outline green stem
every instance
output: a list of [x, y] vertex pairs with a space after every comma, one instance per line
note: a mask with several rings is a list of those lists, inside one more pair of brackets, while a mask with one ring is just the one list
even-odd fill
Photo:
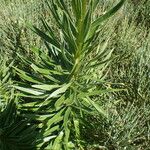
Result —
[[86, 13], [86, 1], [88, 0], [82, 0], [82, 18], [84, 18]]
[[75, 61], [74, 61], [75, 63], [71, 72], [71, 79], [74, 75], [75, 79], [78, 73], [79, 67], [80, 69], [81, 54], [82, 49], [84, 41], [82, 33], [83, 33], [82, 30], [83, 30], [84, 20], [86, 14], [86, 10], [87, 0], [82, 0], [82, 8], [81, 15], [79, 19], [77, 24], [78, 34], [76, 39], [77, 49], [74, 57]]

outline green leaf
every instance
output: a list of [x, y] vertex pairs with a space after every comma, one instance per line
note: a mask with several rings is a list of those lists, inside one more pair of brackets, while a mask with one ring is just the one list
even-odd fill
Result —
[[41, 37], [41, 38], [55, 47], [59, 49], [60, 47], [59, 43], [55, 40], [49, 36], [39, 29], [34, 26], [33, 26], [32, 30]]
[[53, 146], [51, 150], [61, 150], [62, 149], [61, 144], [62, 146], [62, 139], [64, 135], [63, 131], [61, 131], [55, 140]]
[[62, 107], [63, 103], [64, 105], [65, 99], [65, 95], [62, 95], [55, 103], [55, 107], [57, 111], [60, 107]]
[[60, 13], [58, 11], [58, 6], [55, 2], [57, 1], [53, 2], [55, 1], [53, 0], [50, 1], [46, 0], [46, 4], [47, 2], [48, 7], [50, 10], [58, 26], [61, 27], [62, 24], [61, 21]]
[[120, 2], [115, 6], [103, 15], [101, 16], [92, 23], [91, 29], [89, 37], [91, 37], [91, 35], [93, 35], [97, 29], [101, 24], [101, 23], [109, 18], [113, 15], [121, 8], [125, 1], [126, 0], [120, 0]]
[[107, 19], [113, 15], [121, 8], [125, 1], [126, 0], [120, 0], [120, 2], [110, 10], [106, 13], [100, 17], [92, 23], [92, 27], [94, 28], [100, 25], [102, 21], [106, 20]]
[[72, 7], [74, 15], [76, 19], [76, 24], [78, 24], [78, 22], [81, 16], [82, 2], [81, 0], [73, 0], [71, 1], [72, 3]]
[[41, 91], [40, 91], [30, 88], [26, 88], [18, 86], [12, 86], [15, 88], [23, 92], [27, 93], [38, 96], [39, 95], [43, 95], [45, 93]]
[[[53, 132], [58, 131], [60, 130], [60, 126], [58, 125], [55, 126], [50, 128], [49, 130], [45, 131], [44, 132], [43, 136], [45, 137], [49, 137], [49, 134], [50, 136]], [[45, 138], [45, 140], [46, 140], [46, 139]]]
[[54, 39], [57, 44], [59, 42], [55, 39], [57, 39], [54, 33], [54, 32], [51, 28], [46, 21], [46, 20], [43, 19], [45, 18], [41, 18], [42, 23], [44, 27], [48, 32], [53, 39], [53, 41]]
[[46, 69], [40, 68], [36, 65], [32, 63], [31, 66], [35, 71], [37, 71], [42, 74], [50, 75], [51, 74], [50, 69]]
[[27, 73], [26, 72], [15, 67], [13, 67], [17, 72], [18, 75], [23, 79], [30, 82], [35, 83], [41, 83], [41, 82], [38, 78], [32, 77]]
[[108, 115], [104, 109], [97, 104], [97, 103], [92, 100], [87, 96], [86, 96], [85, 100], [86, 98], [88, 102], [101, 114], [106, 117], [108, 117]]
[[67, 18], [68, 18], [68, 22], [70, 23], [70, 27], [72, 32], [75, 37], [77, 33], [77, 30], [75, 26], [74, 27], [74, 22], [72, 18], [72, 14], [70, 12], [67, 8], [66, 3], [65, 5], [64, 1], [60, 0], [57, 0], [59, 6]]
[[33, 88], [39, 89], [47, 91], [51, 91], [52, 90], [60, 87], [60, 85], [50, 85], [46, 84], [42, 84], [40, 85], [32, 85]]
[[54, 116], [49, 118], [49, 119], [46, 124], [47, 124], [48, 128], [50, 129], [53, 124], [57, 124], [59, 122], [63, 120], [63, 113], [65, 110], [65, 108], [62, 108], [60, 111], [56, 112]]
[[62, 85], [62, 87], [61, 87], [49, 95], [49, 97], [45, 100], [47, 100], [53, 97], [57, 97], [58, 95], [63, 93], [70, 87], [71, 83], [66, 84]]
[[68, 145], [70, 133], [69, 126], [68, 125], [70, 120], [69, 117], [71, 113], [71, 109], [72, 108], [68, 107], [65, 113], [64, 118], [64, 124], [63, 122], [65, 131], [64, 142], [65, 142], [64, 145], [65, 143], [65, 148], [68, 149]]
[[[41, 68], [36, 65], [32, 63], [31, 66], [34, 70], [42, 74], [49, 75], [54, 74], [59, 75], [63, 75], [63, 72], [58, 72], [58, 71], [45, 68]], [[64, 73], [66, 73], [65, 71]]]
[[[74, 122], [75, 134], [76, 134], [76, 138], [79, 140], [80, 139], [80, 128], [79, 128], [79, 124], [80, 124], [79, 121], [77, 118], [73, 118], [73, 122]], [[78, 142], [79, 142], [79, 141]], [[78, 143], [79, 144], [79, 143]]]

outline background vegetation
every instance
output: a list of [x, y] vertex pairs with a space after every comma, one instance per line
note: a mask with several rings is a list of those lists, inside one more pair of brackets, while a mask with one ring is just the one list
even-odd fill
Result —
[[[107, 50], [109, 53], [113, 48], [113, 51], [109, 62], [102, 75], [101, 68], [91, 68], [90, 72], [94, 75], [94, 77], [102, 80], [98, 86], [102, 89], [125, 89], [118, 92], [105, 93], [97, 96], [93, 96], [92, 100], [97, 102], [107, 113], [109, 119], [107, 119], [100, 114], [96, 112], [92, 116], [89, 114], [83, 114], [80, 128], [80, 135], [72, 136], [74, 142], [69, 145], [71, 149], [73, 143], [78, 143], [77, 144], [78, 149], [97, 150], [149, 150], [150, 144], [150, 74], [150, 1], [146, 0], [128, 0], [116, 14], [103, 24], [104, 25], [100, 28], [99, 37], [100, 49]], [[25, 98], [12, 87], [16, 83], [23, 86], [25, 81], [20, 78], [14, 68], [18, 67], [22, 70], [26, 70], [33, 75], [37, 75], [28, 67], [28, 63], [23, 63], [27, 60], [32, 62], [41, 63], [39, 56], [32, 50], [40, 49], [47, 53], [44, 43], [39, 36], [29, 29], [28, 24], [32, 24], [39, 28], [44, 32], [46, 30], [40, 20], [41, 14], [57, 34], [56, 25], [53, 18], [49, 12], [49, 10], [45, 1], [37, 0], [1, 0], [0, 3], [0, 59], [0, 141], [0, 149], [9, 150], [22, 150], [37, 149], [40, 147], [44, 149], [45, 145], [50, 139], [45, 138], [41, 129], [41, 123], [42, 117], [37, 119], [37, 114], [30, 113], [37, 108], [32, 108], [27, 102], [31, 102], [32, 98], [26, 97]], [[117, 3], [117, 0], [101, 0], [95, 15], [102, 14]], [[89, 58], [92, 58], [94, 54], [90, 54]], [[39, 115], [44, 115], [41, 111]]]

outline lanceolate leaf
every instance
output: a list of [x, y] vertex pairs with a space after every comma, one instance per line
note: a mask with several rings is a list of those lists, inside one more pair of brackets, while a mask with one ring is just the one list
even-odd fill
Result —
[[[45, 18], [41, 18], [42, 23], [44, 27], [48, 32], [52, 39], [53, 37], [53, 40], [56, 40], [56, 38], [55, 34], [54, 34], [52, 29], [51, 28], [44, 19]], [[57, 43], [59, 41], [54, 41]]]
[[102, 22], [106, 20], [113, 15], [121, 8], [125, 1], [126, 0], [120, 0], [120, 2], [114, 7], [107, 12], [103, 15], [101, 16], [92, 23], [91, 30], [89, 36], [90, 37], [92, 37], [90, 36], [94, 34], [94, 33], [101, 24]]
[[41, 83], [40, 79], [39, 79], [35, 77], [33, 77], [24, 71], [19, 69], [15, 67], [14, 67], [17, 72], [18, 75], [23, 79], [30, 82], [35, 83]]
[[71, 109], [72, 108], [68, 107], [65, 113], [64, 118], [64, 125], [65, 135], [64, 140], [65, 144], [65, 148], [68, 149], [68, 147], [70, 132], [69, 125], [70, 121], [69, 117], [71, 113]]
[[46, 100], [47, 100], [53, 97], [57, 97], [58, 95], [63, 93], [70, 87], [71, 83], [67, 84], [66, 84], [61, 87], [52, 93], [50, 95]]
[[51, 125], [56, 124], [60, 121], [63, 120], [63, 114], [65, 110], [65, 108], [62, 109], [55, 113], [53, 117], [50, 117], [46, 124], [47, 124], [49, 128], [50, 130]]
[[86, 97], [87, 99], [96, 110], [105, 117], [108, 117], [108, 115], [105, 110], [101, 107], [95, 102], [88, 97]]
[[72, 1], [72, 6], [73, 12], [76, 18], [76, 25], [77, 25], [79, 20], [81, 16], [81, 10], [82, 12], [81, 8], [82, 10], [82, 4], [81, 0], [72, 0], [71, 3]]
[[113, 8], [97, 19], [92, 23], [92, 28], [95, 28], [100, 25], [102, 21], [104, 21], [113, 15], [121, 8], [125, 1], [126, 0], [120, 0], [120, 2]]
[[15, 86], [13, 87], [23, 92], [28, 93], [34, 95], [41, 95], [45, 93], [37, 90], [35, 90], [31, 88], [25, 88], [17, 86]]
[[59, 27], [63, 26], [62, 25], [61, 21], [62, 19], [59, 13], [58, 14], [58, 9], [59, 9], [55, 2], [53, 1], [55, 0], [51, 0], [51, 2], [47, 0], [46, 1], [46, 2], [55, 20], [58, 26]]
[[34, 27], [33, 31], [37, 33], [41, 38], [44, 38], [42, 39], [49, 43], [55, 47], [59, 49], [60, 47], [59, 43], [56, 42], [58, 41], [56, 41], [52, 38], [39, 29], [35, 27]]
[[53, 145], [51, 149], [52, 150], [61, 150], [62, 148], [61, 149], [62, 145], [61, 147], [62, 143], [62, 140], [64, 133], [61, 131], [55, 140]]
[[60, 87], [60, 85], [50, 85], [46, 84], [42, 84], [40, 85], [32, 85], [33, 88], [39, 89], [47, 91], [51, 91], [52, 90]]
[[57, 111], [60, 107], [62, 107], [65, 102], [65, 95], [62, 95], [55, 103], [55, 107]]

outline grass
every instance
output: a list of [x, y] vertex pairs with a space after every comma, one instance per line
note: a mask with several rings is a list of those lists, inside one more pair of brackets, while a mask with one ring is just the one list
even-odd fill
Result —
[[[114, 16], [104, 23], [100, 29], [99, 38], [100, 48], [109, 51], [113, 50], [110, 62], [109, 62], [102, 74], [101, 67], [94, 69], [93, 68], [88, 72], [94, 75], [95, 78], [103, 79], [103, 82], [97, 83], [95, 82], [100, 89], [127, 89], [122, 91], [107, 93], [100, 95], [91, 97], [93, 101], [98, 103], [108, 114], [108, 120], [100, 114], [95, 113], [95, 115], [83, 114], [84, 121], [82, 120], [80, 128], [81, 132], [80, 141], [73, 141], [81, 144], [85, 150], [97, 150], [101, 149], [116, 150], [148, 150], [150, 146], [150, 107], [149, 103], [150, 95], [150, 35], [149, 29], [150, 25], [150, 9], [149, 11], [150, 2], [146, 0], [141, 0], [137, 6], [134, 0], [132, 1], [127, 1], [122, 8]], [[1, 90], [0, 96], [1, 112], [10, 100], [7, 101], [9, 92], [14, 89], [10, 89], [10, 82], [19, 81], [23, 82], [16, 74], [14, 70], [9, 72], [9, 80], [2, 84], [6, 68], [13, 61], [14, 65], [22, 69], [28, 69], [28, 72], [34, 75], [33, 70], [29, 69], [28, 65], [24, 65], [18, 56], [21, 55], [27, 60], [40, 62], [39, 57], [30, 50], [34, 48], [41, 49], [47, 53], [47, 51], [39, 36], [33, 33], [27, 26], [29, 22], [46, 32], [39, 18], [42, 14], [56, 32], [58, 34], [59, 34], [53, 19], [49, 13], [45, 2], [41, 1], [27, 1], [19, 0], [7, 1], [1, 0], [0, 5], [0, 44], [0, 52], [2, 56], [0, 59], [0, 65], [5, 67], [0, 70]], [[109, 1], [100, 1], [99, 8], [94, 15], [101, 14], [113, 5], [115, 1], [111, 0]], [[24, 99], [16, 98], [19, 115], [24, 116], [24, 111], [20, 105], [24, 100]], [[87, 59], [87, 60], [92, 58], [97, 54], [93, 52]], [[28, 122], [31, 124], [33, 123], [30, 119]], [[6, 96], [5, 100], [1, 97]], [[29, 99], [25, 98], [28, 102]]]

